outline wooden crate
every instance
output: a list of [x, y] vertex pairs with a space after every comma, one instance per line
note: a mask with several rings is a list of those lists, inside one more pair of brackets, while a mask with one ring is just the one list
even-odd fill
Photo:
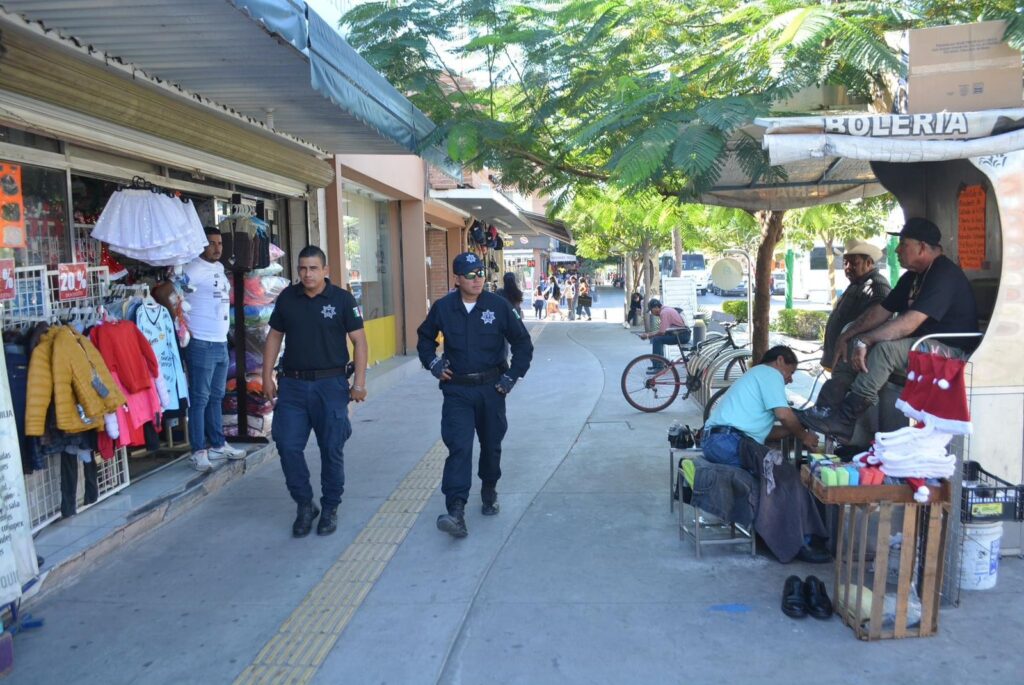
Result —
[[[805, 466], [803, 472], [813, 494], [822, 502], [839, 506], [833, 596], [840, 618], [863, 640], [930, 636], [937, 631], [950, 505], [948, 482], [933, 490], [928, 504], [914, 502], [909, 486], [828, 487], [811, 477]], [[895, 588], [888, 581], [890, 536], [895, 532], [903, 532]], [[922, 612], [916, 626], [908, 626], [911, 593], [916, 585]], [[890, 623], [882, 622], [886, 593], [895, 597], [895, 621]], [[866, 589], [870, 590], [871, 602], [865, 602]], [[873, 543], [875, 553], [869, 553], [869, 541]], [[874, 527], [876, 532], [869, 539], [869, 530]]]

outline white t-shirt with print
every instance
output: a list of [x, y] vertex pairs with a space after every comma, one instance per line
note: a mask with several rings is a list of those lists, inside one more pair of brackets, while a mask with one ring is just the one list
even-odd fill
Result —
[[225, 342], [229, 328], [229, 296], [230, 286], [222, 264], [218, 262], [208, 262], [200, 257], [185, 265], [184, 270], [189, 279], [189, 285], [196, 290], [185, 295], [190, 308], [186, 315], [188, 326], [192, 337], [208, 342]]

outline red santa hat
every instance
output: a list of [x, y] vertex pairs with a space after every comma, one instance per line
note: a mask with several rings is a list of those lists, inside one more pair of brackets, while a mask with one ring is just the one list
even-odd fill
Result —
[[896, 408], [910, 418], [920, 422], [925, 418], [921, 410], [931, 389], [932, 375], [930, 354], [915, 350], [908, 353], [907, 380], [903, 390], [895, 403]]
[[931, 390], [924, 407], [921, 407], [925, 422], [940, 431], [952, 434], [971, 434], [972, 427], [966, 390], [965, 373], [966, 362], [960, 359], [949, 358], [936, 353], [930, 355], [934, 377]]

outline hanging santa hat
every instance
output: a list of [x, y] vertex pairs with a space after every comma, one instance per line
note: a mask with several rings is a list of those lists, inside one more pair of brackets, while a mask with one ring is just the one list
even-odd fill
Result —
[[935, 427], [936, 430], [952, 434], [971, 434], [972, 427], [966, 390], [965, 375], [966, 362], [960, 359], [948, 358], [933, 352], [931, 361], [934, 375], [933, 388], [922, 411], [925, 415], [925, 422]]
[[922, 422], [924, 418], [921, 408], [925, 405], [927, 397], [931, 392], [933, 375], [932, 370], [931, 355], [925, 352], [914, 350], [908, 353], [907, 380], [903, 390], [895, 403], [896, 408], [909, 418]]

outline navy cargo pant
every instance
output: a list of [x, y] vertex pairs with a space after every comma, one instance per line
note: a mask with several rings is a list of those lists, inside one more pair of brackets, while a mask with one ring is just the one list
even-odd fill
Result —
[[313, 493], [304, 453], [311, 429], [315, 434], [321, 455], [321, 504], [323, 508], [335, 508], [340, 504], [344, 488], [344, 444], [351, 434], [351, 425], [348, 417], [349, 387], [345, 375], [317, 380], [303, 380], [279, 377], [278, 397], [272, 425], [272, 435], [276, 443], [289, 494], [298, 503], [312, 503]]
[[478, 475], [485, 486], [493, 487], [500, 478], [501, 443], [507, 429], [505, 396], [501, 395], [495, 388], [496, 379], [481, 385], [457, 385], [450, 382], [440, 383], [444, 399], [442, 410], [442, 439], [449, 452], [443, 471], [442, 490], [448, 507], [456, 500], [468, 501], [472, 480], [472, 458], [474, 433], [479, 437], [480, 453]]

